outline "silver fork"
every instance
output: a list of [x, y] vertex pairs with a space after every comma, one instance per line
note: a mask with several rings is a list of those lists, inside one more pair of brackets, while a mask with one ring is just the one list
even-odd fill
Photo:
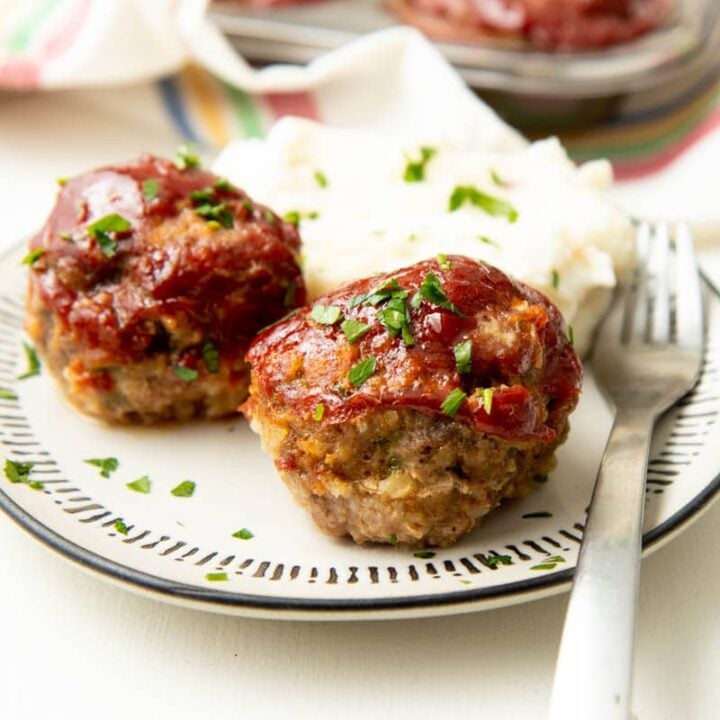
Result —
[[619, 293], [597, 336], [592, 363], [598, 383], [617, 410], [594, 489], [563, 632], [552, 693], [550, 720], [627, 720], [630, 716], [633, 656], [647, 462], [652, 431], [657, 418], [694, 386], [700, 369], [703, 338], [703, 310], [700, 283], [689, 229], [684, 224], [677, 227], [672, 245], [667, 225], [641, 224], [638, 234], [638, 263], [633, 280]]

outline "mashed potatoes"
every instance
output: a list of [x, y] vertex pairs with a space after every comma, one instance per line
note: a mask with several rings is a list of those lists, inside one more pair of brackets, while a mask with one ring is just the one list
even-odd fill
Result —
[[358, 278], [396, 269], [442, 254], [457, 254], [482, 259], [549, 295], [572, 325], [578, 351], [586, 351], [593, 329], [605, 308], [618, 276], [633, 263], [633, 232], [629, 219], [612, 204], [607, 191], [613, 179], [609, 164], [602, 160], [575, 167], [556, 138], [532, 143], [511, 152], [464, 148], [426, 138], [406, 143], [353, 130], [347, 131], [293, 118], [278, 121], [266, 140], [239, 141], [226, 148], [213, 168], [263, 202], [299, 221], [303, 242], [304, 272], [311, 298]]

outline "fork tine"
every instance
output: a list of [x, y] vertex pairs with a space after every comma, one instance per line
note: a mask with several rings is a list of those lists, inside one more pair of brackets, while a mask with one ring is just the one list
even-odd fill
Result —
[[648, 259], [648, 267], [651, 285], [650, 291], [652, 295], [652, 317], [649, 338], [652, 343], [667, 343], [670, 339], [671, 314], [670, 305], [671, 282], [670, 269], [670, 245], [669, 229], [667, 223], [661, 223], [656, 227], [651, 252]]
[[650, 225], [644, 221], [639, 227], [636, 240], [637, 254], [637, 262], [633, 280], [625, 294], [625, 319], [623, 331], [623, 341], [627, 343], [634, 341], [644, 341], [647, 332], [648, 310], [648, 303], [647, 260], [652, 238]]
[[687, 224], [681, 223], [676, 227], [675, 246], [676, 260], [675, 264], [676, 312], [676, 335], [678, 345], [694, 348], [701, 346], [703, 337], [703, 308], [699, 274], [695, 256], [691, 231]]

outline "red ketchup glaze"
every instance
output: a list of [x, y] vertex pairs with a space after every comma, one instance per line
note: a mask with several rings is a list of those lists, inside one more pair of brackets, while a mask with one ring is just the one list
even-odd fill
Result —
[[[376, 408], [407, 407], [440, 414], [442, 403], [452, 391], [460, 387], [468, 396], [455, 417], [475, 424], [481, 431], [507, 439], [552, 441], [560, 429], [553, 422], [576, 406], [582, 381], [582, 367], [567, 337], [567, 330], [558, 309], [542, 294], [510, 278], [492, 266], [460, 256], [450, 256], [450, 269], [442, 269], [437, 260], [425, 261], [393, 273], [355, 282], [315, 300], [314, 305], [335, 306], [342, 309], [342, 317], [370, 325], [370, 330], [358, 341], [351, 345], [338, 322], [330, 326], [317, 323], [311, 316], [311, 306], [264, 330], [252, 344], [247, 356], [253, 370], [253, 382], [271, 402], [311, 421], [317, 404], [324, 405], [323, 423], [339, 423], [356, 418]], [[409, 330], [415, 343], [410, 346], [380, 323], [376, 313], [385, 306], [361, 304], [351, 308], [351, 299], [387, 285], [393, 278], [408, 294]], [[448, 300], [456, 306], [461, 315], [424, 299], [416, 310], [409, 303], [430, 271], [436, 275]], [[349, 369], [368, 356], [376, 357], [376, 372], [358, 389], [347, 380]], [[453, 347], [468, 340], [472, 342], [472, 371], [459, 374]], [[482, 388], [493, 388], [490, 413], [483, 407]], [[252, 415], [254, 397], [243, 410]]]
[[628, 41], [652, 29], [665, 20], [672, 6], [672, 0], [388, 0], [391, 6], [407, 21], [427, 31], [429, 35], [450, 38], [454, 35], [459, 39], [472, 39], [472, 35], [492, 34], [515, 35], [527, 38], [535, 45], [548, 50], [579, 50], [604, 47]]
[[[233, 228], [213, 228], [195, 210], [199, 203], [188, 198], [191, 192], [213, 187], [218, 176], [198, 169], [179, 170], [172, 162], [147, 155], [129, 164], [100, 168], [76, 177], [61, 188], [53, 211], [30, 247], [46, 250], [31, 272], [31, 283], [47, 306], [79, 340], [105, 354], [107, 362], [140, 360], [167, 335], [159, 325], [159, 319], [173, 319], [187, 330], [212, 339], [224, 352], [244, 352], [255, 332], [288, 312], [287, 299], [291, 308], [305, 301], [305, 289], [297, 262], [300, 240], [296, 229], [260, 205], [252, 202], [243, 191], [231, 186], [215, 188], [214, 202], [222, 202], [233, 217]], [[116, 243], [116, 253], [109, 258], [88, 231], [88, 225], [114, 212], [131, 223], [131, 230], [111, 234]], [[145, 181], [156, 181], [156, 189], [144, 186]]]

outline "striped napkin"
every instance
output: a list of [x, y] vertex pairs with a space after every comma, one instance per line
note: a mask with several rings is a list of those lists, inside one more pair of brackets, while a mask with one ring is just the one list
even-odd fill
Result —
[[[263, 136], [277, 117], [295, 115], [336, 124], [349, 124], [386, 130], [437, 115], [437, 107], [444, 107], [442, 122], [448, 132], [463, 133], [472, 143], [474, 125], [490, 126], [511, 146], [517, 136], [472, 95], [436, 51], [412, 29], [394, 29], [366, 37], [318, 60], [307, 67], [277, 66], [256, 70], [238, 57], [216, 28], [205, 19], [206, 0], [0, 0], [0, 89], [31, 91], [151, 83], [162, 102], [157, 107], [179, 136], [213, 153], [235, 138]], [[720, 180], [720, 74], [702, 77], [670, 101], [635, 107], [631, 98], [618, 115], [589, 130], [561, 137], [575, 159], [610, 158], [616, 171], [618, 200], [635, 216], [690, 220], [707, 247], [720, 246], [720, 202], [716, 199]]]

